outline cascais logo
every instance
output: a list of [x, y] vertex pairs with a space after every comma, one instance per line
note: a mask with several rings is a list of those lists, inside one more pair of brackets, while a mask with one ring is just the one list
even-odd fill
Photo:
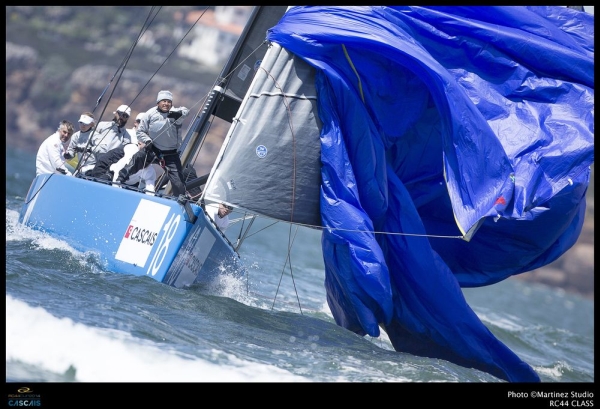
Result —
[[143, 229], [133, 225], [129, 225], [125, 233], [125, 238], [134, 241], [151, 246], [153, 245], [157, 237], [158, 233], [145, 229]]

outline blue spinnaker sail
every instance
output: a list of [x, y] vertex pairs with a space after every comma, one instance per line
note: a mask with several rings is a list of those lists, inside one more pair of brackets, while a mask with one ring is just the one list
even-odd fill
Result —
[[593, 151], [594, 81], [594, 16], [564, 7], [381, 7], [293, 7], [268, 34], [269, 38], [316, 67], [319, 116], [323, 124], [321, 135], [322, 182], [321, 187], [322, 246], [325, 260], [327, 300], [337, 323], [361, 335], [379, 336], [379, 326], [385, 329], [396, 350], [446, 360], [485, 371], [510, 382], [539, 382], [538, 374], [492, 334], [467, 304], [460, 288], [489, 285], [549, 263], [573, 246], [582, 228]]

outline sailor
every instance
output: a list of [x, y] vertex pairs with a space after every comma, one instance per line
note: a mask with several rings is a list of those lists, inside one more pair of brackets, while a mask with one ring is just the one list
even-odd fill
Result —
[[232, 212], [233, 208], [222, 203], [208, 203], [204, 206], [206, 211], [220, 230], [224, 232], [228, 227], [230, 223], [229, 214]]
[[79, 171], [87, 176], [94, 167], [99, 155], [120, 146], [131, 142], [131, 139], [125, 127], [131, 113], [131, 108], [126, 105], [121, 105], [113, 113], [114, 116], [112, 121], [103, 121], [98, 124], [88, 144], [88, 148], [80, 160], [82, 164]]
[[87, 146], [89, 138], [92, 133], [95, 122], [93, 113], [89, 112], [84, 112], [80, 117], [78, 122], [79, 124], [79, 131], [75, 132], [72, 137], [69, 145], [63, 157], [67, 160], [67, 164], [76, 169], [78, 162], [85, 150]]
[[181, 160], [179, 154], [178, 150], [181, 144], [181, 127], [184, 119], [190, 111], [185, 107], [173, 108], [173, 94], [167, 90], [161, 90], [157, 96], [157, 105], [144, 113], [137, 130], [137, 136], [138, 140], [150, 144], [161, 161], [164, 165], [168, 178], [171, 183], [172, 192], [173, 196], [177, 197], [186, 193]]
[[59, 124], [57, 131], [48, 137], [41, 145], [38, 150], [36, 158], [36, 175], [55, 173], [61, 173], [67, 175], [73, 175], [67, 168], [65, 159], [63, 155], [68, 147], [74, 131], [74, 126], [70, 121], [62, 120]]
[[131, 142], [132, 143], [137, 143], [137, 138], [136, 134], [142, 117], [143, 117], [143, 113], [138, 113], [134, 122], [132, 128], [128, 128], [127, 130], [130, 136]]

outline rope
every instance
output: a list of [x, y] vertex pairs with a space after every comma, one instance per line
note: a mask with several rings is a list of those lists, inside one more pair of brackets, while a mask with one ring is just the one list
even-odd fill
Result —
[[[96, 110], [106, 92], [116, 78], [113, 89], [100, 115], [102, 117], [109, 103], [124, 72], [128, 62], [133, 52], [144, 33], [148, 30], [162, 8], [158, 7], [152, 6], [148, 14], [144, 23], [141, 28], [137, 38], [132, 44], [126, 55], [113, 76], [100, 95], [92, 112]], [[192, 25], [165, 59], [162, 63], [155, 71], [141, 89], [129, 105], [130, 106], [134, 103], [142, 92], [174, 53], [208, 9], [208, 5]], [[80, 169], [93, 152], [87, 152], [93, 137], [96, 129], [94, 129], [88, 139], [82, 158], [77, 165], [74, 174], [78, 173]], [[107, 134], [105, 134], [100, 141], [101, 142]]]
[[300, 311], [300, 314], [302, 314], [302, 309], [299, 297], [294, 278], [293, 273], [291, 258], [291, 249], [296, 236], [298, 231], [298, 227], [297, 227], [292, 239], [291, 229], [292, 231], [292, 226], [290, 223], [290, 231], [288, 235], [288, 249], [285, 262], [283, 267], [278, 285], [273, 299], [273, 303], [271, 309], [273, 309], [278, 294], [282, 279], [284, 274], [285, 268], [289, 261], [290, 274], [294, 288]]
[[[348, 232], [363, 233], [368, 233], [376, 235], [393, 235], [404, 236], [419, 237], [434, 238], [457, 239], [464, 239], [464, 235], [455, 235], [457, 236], [447, 235], [419, 234], [415, 233], [393, 232], [377, 231], [373, 230], [355, 229], [350, 229], [330, 227], [325, 227], [323, 226], [306, 224], [294, 222], [289, 222], [283, 221], [283, 222], [292, 224], [298, 226], [305, 227], [317, 230], [344, 231]], [[266, 229], [271, 227], [275, 224], [282, 222], [278, 220], [271, 224], [253, 233], [246, 236], [248, 238]]]
[[[155, 7], [153, 5], [141, 29], [136, 40], [132, 44], [113, 76], [102, 92], [97, 100], [95, 107], [92, 110], [92, 114], [99, 105], [104, 95], [115, 79], [117, 78], [109, 97], [98, 118], [102, 118], [121, 78], [124, 72], [130, 58], [144, 32], [148, 29], [162, 7], [159, 7], [158, 10], [150, 21], [150, 17]], [[93, 152], [88, 152], [88, 149], [96, 131], [96, 127], [95, 127], [88, 138], [82, 157], [79, 161], [73, 175], [78, 173], [83, 164], [87, 161]], [[140, 91], [133, 101], [140, 95], [141, 91]], [[105, 134], [100, 141], [101, 143], [106, 135]], [[151, 78], [157, 73], [155, 72]], [[149, 81], [145, 84], [147, 85]]]

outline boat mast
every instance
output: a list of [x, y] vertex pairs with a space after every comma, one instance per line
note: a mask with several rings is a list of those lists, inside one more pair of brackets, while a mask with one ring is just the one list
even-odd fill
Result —
[[266, 37], [266, 30], [277, 23], [285, 11], [287, 7], [275, 6], [255, 6], [247, 22], [245, 27], [221, 73], [202, 110], [195, 119], [180, 148], [181, 160], [184, 167], [192, 162], [210, 127], [211, 117], [216, 116], [231, 123], [241, 103], [242, 98], [249, 85], [249, 80], [239, 97], [232, 93], [227, 93], [228, 88], [238, 64], [242, 61], [242, 57], [247, 58], [260, 44], [253, 46], [247, 47], [247, 42], [253, 41], [251, 34], [257, 36], [257, 29], [262, 37], [259, 41], [263, 41]]

